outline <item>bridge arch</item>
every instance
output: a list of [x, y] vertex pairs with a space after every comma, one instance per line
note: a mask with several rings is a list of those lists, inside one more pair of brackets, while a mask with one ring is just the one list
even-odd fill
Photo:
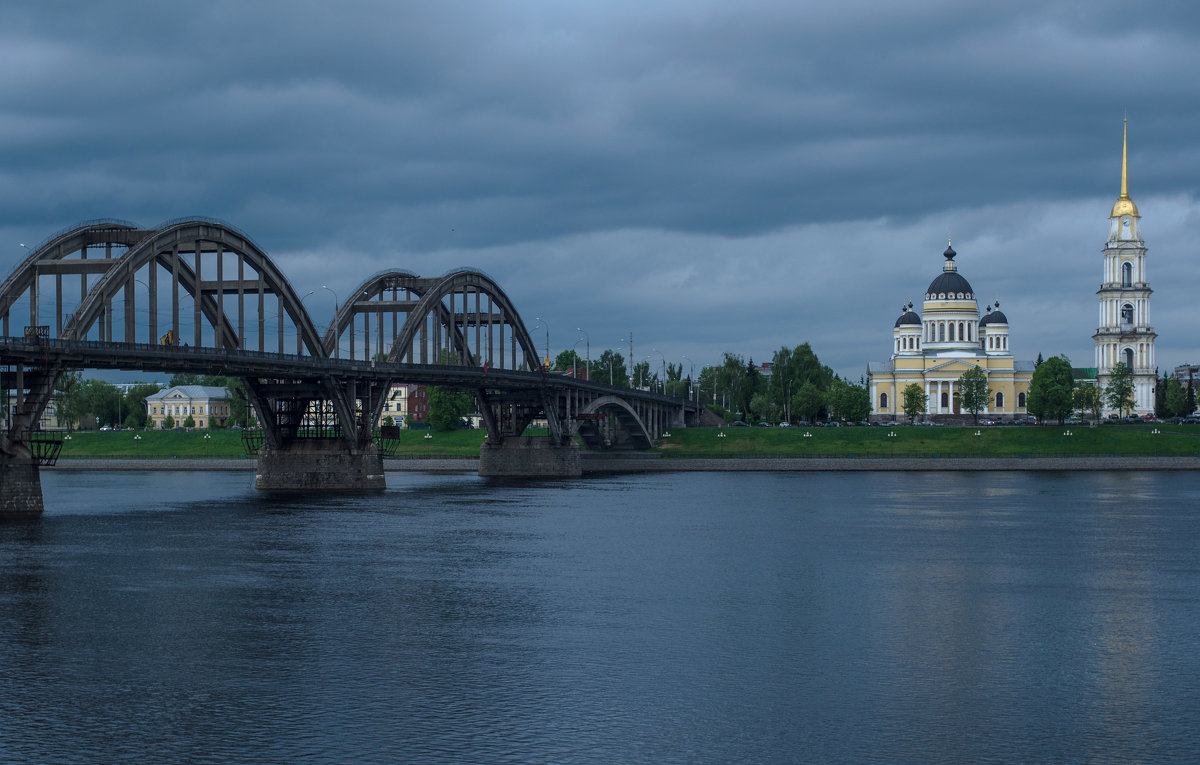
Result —
[[[312, 321], [295, 290], [271, 259], [247, 237], [226, 224], [201, 219], [179, 221], [152, 232], [134, 245], [105, 272], [80, 304], [62, 334], [66, 339], [83, 339], [118, 294], [130, 288], [138, 272], [145, 266], [161, 265], [172, 273], [179, 286], [199, 304], [199, 309], [214, 330], [215, 346], [235, 351], [244, 345], [244, 321], [235, 322], [226, 313], [220, 299], [222, 294], [246, 295], [247, 282], [240, 272], [236, 280], [224, 279], [219, 261], [217, 280], [207, 281], [182, 259], [188, 251], [198, 254], [214, 246], [219, 259], [226, 254], [237, 255], [241, 272], [241, 263], [249, 265], [259, 277], [250, 284], [255, 293], [277, 295], [281, 317], [285, 313], [291, 319], [299, 339], [312, 357], [324, 357], [324, 347]], [[149, 287], [148, 301], [157, 302], [157, 287]], [[151, 321], [151, 335], [157, 333]]]
[[[326, 357], [337, 355], [340, 339], [347, 329], [351, 328], [357, 313], [377, 313], [379, 320], [376, 326], [382, 330], [384, 314], [391, 314], [394, 319], [403, 314], [407, 318], [408, 312], [415, 303], [411, 299], [412, 295], [420, 296], [424, 291], [422, 284], [427, 281], [406, 270], [392, 269], [374, 274], [356, 287], [348, 300], [339, 307], [322, 340]], [[393, 292], [391, 301], [383, 301], [389, 290]], [[405, 300], [401, 301], [397, 299], [401, 290], [405, 291]], [[394, 328], [392, 334], [393, 340], [399, 331]]]
[[[388, 362], [400, 362], [406, 357], [414, 363], [414, 344], [419, 334], [426, 334], [429, 318], [447, 325], [449, 339], [458, 355], [459, 365], [486, 365], [490, 368], [518, 369], [523, 366], [530, 370], [542, 368], [532, 338], [508, 296], [491, 278], [478, 271], [461, 269], [432, 281], [410, 312], [401, 333], [397, 336], [388, 355]], [[489, 327], [500, 325], [500, 338], [489, 337], [486, 359], [478, 342], [473, 355], [463, 331], [468, 325], [480, 327], [485, 318]], [[488, 297], [490, 305], [486, 318], [477, 310], [472, 316], [469, 311], [455, 312], [454, 295], [462, 295], [465, 306], [468, 293]], [[429, 363], [428, 354], [430, 347], [436, 352], [440, 343], [430, 343], [423, 337], [420, 363]], [[504, 359], [504, 326], [511, 328], [509, 339], [512, 350], [507, 366]], [[515, 354], [517, 346], [522, 350], [522, 365], [517, 364]], [[492, 354], [494, 348], [499, 349], [499, 363]], [[451, 299], [448, 307], [441, 301]]]
[[[613, 395], [605, 395], [594, 399], [579, 411], [578, 415], [602, 414], [606, 413], [614, 415], [621, 428], [630, 439], [635, 449], [652, 449], [654, 439], [638, 412], [625, 400]], [[594, 429], [595, 424], [593, 420], [577, 417], [571, 429], [571, 435], [579, 433], [590, 447], [594, 448], [598, 445], [595, 439], [599, 437], [598, 432], [585, 432]]]

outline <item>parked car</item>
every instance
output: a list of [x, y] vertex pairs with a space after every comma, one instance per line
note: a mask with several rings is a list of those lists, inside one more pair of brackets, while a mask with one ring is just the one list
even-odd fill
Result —
[[783, 421], [779, 423], [778, 427], [784, 428], [789, 427], [791, 426], [789, 422], [785, 421]]

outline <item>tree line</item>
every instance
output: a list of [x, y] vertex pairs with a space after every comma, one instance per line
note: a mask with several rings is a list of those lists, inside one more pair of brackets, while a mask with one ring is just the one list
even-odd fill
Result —
[[[1135, 403], [1134, 372], [1123, 362], [1117, 363], [1109, 374], [1107, 384], [1103, 386], [1089, 379], [1077, 379], [1067, 357], [1062, 354], [1043, 360], [1039, 354], [1026, 400], [1026, 411], [1043, 423], [1053, 420], [1061, 424], [1074, 413], [1084, 418], [1099, 419], [1105, 407], [1116, 411], [1121, 418], [1133, 410]], [[1191, 385], [1185, 390], [1177, 377], [1165, 375], [1156, 386], [1156, 415], [1163, 418], [1188, 415], [1195, 410], [1195, 397]], [[959, 376], [960, 408], [972, 414], [975, 420], [988, 406], [993, 390], [988, 386], [986, 373], [980, 367], [973, 367]], [[902, 409], [911, 421], [927, 411], [926, 393], [919, 383], [911, 383], [902, 390]]]

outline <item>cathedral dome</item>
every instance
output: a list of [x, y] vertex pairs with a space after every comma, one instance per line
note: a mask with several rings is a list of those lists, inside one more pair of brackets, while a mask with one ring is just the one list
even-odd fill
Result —
[[974, 298], [973, 291], [966, 279], [957, 273], [954, 258], [958, 253], [949, 245], [942, 255], [946, 258], [943, 272], [931, 282], [926, 293], [926, 300], [969, 300]]
[[908, 310], [897, 319], [894, 326], [898, 328], [905, 325], [913, 325], [920, 326], [922, 322], [918, 314], [910, 310]]
[[[955, 271], [948, 271], [942, 273], [931, 282], [927, 290], [926, 298], [931, 300], [942, 299], [973, 299], [973, 290], [967, 280]], [[939, 295], [946, 295], [940, 299]]]
[[1007, 324], [1008, 320], [1005, 314], [999, 310], [998, 305], [994, 310], [989, 304], [987, 313], [979, 321], [980, 328], [989, 324]]

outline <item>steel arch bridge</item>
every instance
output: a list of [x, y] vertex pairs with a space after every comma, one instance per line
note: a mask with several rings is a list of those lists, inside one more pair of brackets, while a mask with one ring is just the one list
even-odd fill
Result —
[[497, 282], [482, 272], [462, 268], [431, 279], [398, 269], [377, 273], [359, 284], [326, 324], [314, 323], [301, 296], [267, 254], [247, 235], [222, 221], [197, 218], [172, 221], [151, 229], [111, 219], [83, 223], [53, 236], [35, 248], [0, 285], [0, 363], [4, 389], [15, 393], [0, 442], [0, 457], [29, 459], [37, 425], [62, 373], [84, 367], [217, 374], [242, 378], [269, 447], [280, 451], [315, 433], [350, 451], [368, 449], [391, 383], [446, 385], [473, 391], [493, 445], [521, 434], [532, 418], [545, 417], [554, 441], [565, 445], [577, 432], [590, 448], [648, 448], [665, 429], [696, 416], [696, 407], [682, 400], [548, 374], [516, 307]]

